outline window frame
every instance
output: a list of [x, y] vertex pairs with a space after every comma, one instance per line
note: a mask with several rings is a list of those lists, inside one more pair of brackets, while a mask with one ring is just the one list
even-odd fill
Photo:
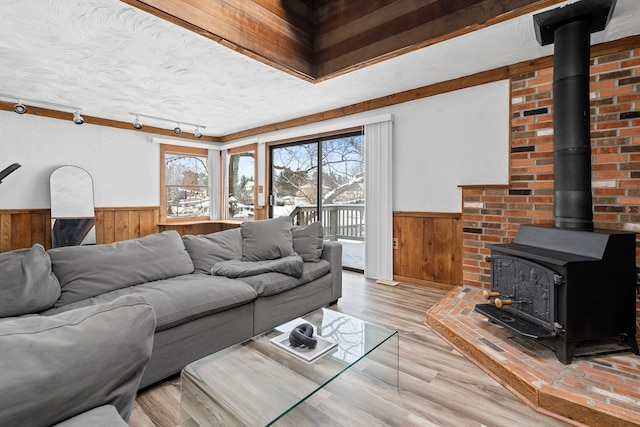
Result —
[[[167, 217], [167, 194], [166, 171], [166, 154], [172, 154], [197, 157], [205, 157], [208, 165], [209, 159], [207, 148], [199, 148], [165, 144], [160, 144], [160, 223], [169, 222], [200, 221], [211, 220], [210, 216], [184, 217]], [[188, 186], [182, 185], [182, 187], [186, 187], [201, 188], [206, 187], [211, 197], [213, 197], [210, 181], [211, 177], [209, 177], [209, 181], [206, 185]]]
[[[343, 137], [347, 137], [354, 134], [361, 134], [364, 138], [364, 127], [359, 126], [348, 128], [338, 129], [331, 131], [274, 141], [268, 143], [266, 149], [267, 155], [265, 171], [266, 169], [267, 209], [267, 218], [273, 218], [273, 206], [272, 201], [273, 187], [272, 164], [271, 153], [274, 148], [298, 145], [309, 143], [318, 143], [317, 167], [320, 169], [322, 161], [322, 142], [326, 140], [337, 139]], [[318, 202], [318, 215], [320, 215], [322, 208], [322, 187], [323, 185], [321, 173], [319, 173], [318, 180], [317, 196]], [[318, 216], [317, 220], [321, 220]]]
[[[231, 156], [237, 154], [253, 152], [254, 166], [254, 187], [253, 191], [254, 209], [254, 220], [259, 219], [257, 218], [258, 204], [258, 143], [253, 143], [237, 147], [229, 148], [227, 151], [227, 164], [223, 165], [224, 169], [224, 173], [227, 178], [224, 190], [225, 197], [224, 198], [226, 202], [224, 207], [222, 209], [224, 213], [224, 219], [229, 220], [239, 220], [236, 218], [231, 218], [229, 215], [229, 211], [228, 200], [231, 195], [229, 192], [229, 188], [231, 177], [229, 174], [229, 165]], [[242, 221], [252, 221], [247, 219]]]

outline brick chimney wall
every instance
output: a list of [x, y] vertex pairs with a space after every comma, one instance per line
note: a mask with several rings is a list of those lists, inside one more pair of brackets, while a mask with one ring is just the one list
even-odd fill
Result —
[[[552, 89], [553, 67], [511, 76], [511, 89], [510, 183], [506, 185], [462, 186], [463, 208], [463, 284], [486, 288], [490, 286], [490, 265], [484, 260], [490, 253], [485, 244], [512, 242], [520, 224], [553, 224], [553, 114]], [[591, 62], [591, 121], [592, 177], [594, 224], [596, 228], [630, 231], [640, 233], [640, 48], [596, 57]], [[640, 267], [640, 234], [637, 234], [636, 264]]]

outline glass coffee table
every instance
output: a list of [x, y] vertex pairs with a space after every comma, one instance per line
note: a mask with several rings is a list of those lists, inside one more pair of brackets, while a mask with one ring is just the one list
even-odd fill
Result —
[[[394, 388], [398, 388], [398, 350], [399, 340], [397, 332], [329, 309], [320, 309], [265, 333], [189, 364], [182, 372], [181, 423], [182, 427], [228, 425], [264, 426], [273, 424], [346, 372], [363, 375]], [[338, 344], [313, 362], [308, 362], [273, 344], [270, 340], [283, 334], [287, 334], [298, 324], [304, 322], [312, 324], [320, 336]]]

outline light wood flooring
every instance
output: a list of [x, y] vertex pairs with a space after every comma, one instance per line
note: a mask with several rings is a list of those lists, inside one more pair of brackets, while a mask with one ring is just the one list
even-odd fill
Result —
[[[344, 380], [332, 386], [331, 399], [318, 395], [315, 400], [325, 399], [326, 402], [311, 402], [316, 412], [314, 418], [285, 417], [279, 425], [307, 425], [384, 426], [509, 426], [567, 426], [567, 424], [539, 413], [528, 406], [456, 351], [432, 331], [425, 323], [425, 312], [447, 293], [441, 290], [420, 288], [401, 284], [396, 287], [381, 285], [365, 279], [361, 274], [344, 271], [343, 276], [343, 296], [332, 309], [397, 330], [400, 334], [400, 386], [398, 390], [365, 380]], [[177, 376], [139, 393], [129, 425], [133, 427], [172, 427], [180, 425], [180, 380]]]

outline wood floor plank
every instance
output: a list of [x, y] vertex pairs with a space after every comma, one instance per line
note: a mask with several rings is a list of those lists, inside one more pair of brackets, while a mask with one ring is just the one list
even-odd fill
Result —
[[[398, 331], [400, 336], [400, 389], [394, 389], [374, 381], [363, 375], [349, 371], [283, 418], [275, 425], [288, 426], [427, 426], [489, 426], [493, 427], [530, 426], [556, 427], [569, 425], [533, 410], [447, 344], [425, 324], [425, 312], [445, 295], [446, 291], [417, 287], [401, 284], [395, 287], [384, 286], [364, 278], [361, 274], [344, 271], [343, 276], [343, 296], [333, 309]], [[139, 393], [129, 425], [133, 427], [174, 427], [180, 424], [180, 381], [178, 376]]]

